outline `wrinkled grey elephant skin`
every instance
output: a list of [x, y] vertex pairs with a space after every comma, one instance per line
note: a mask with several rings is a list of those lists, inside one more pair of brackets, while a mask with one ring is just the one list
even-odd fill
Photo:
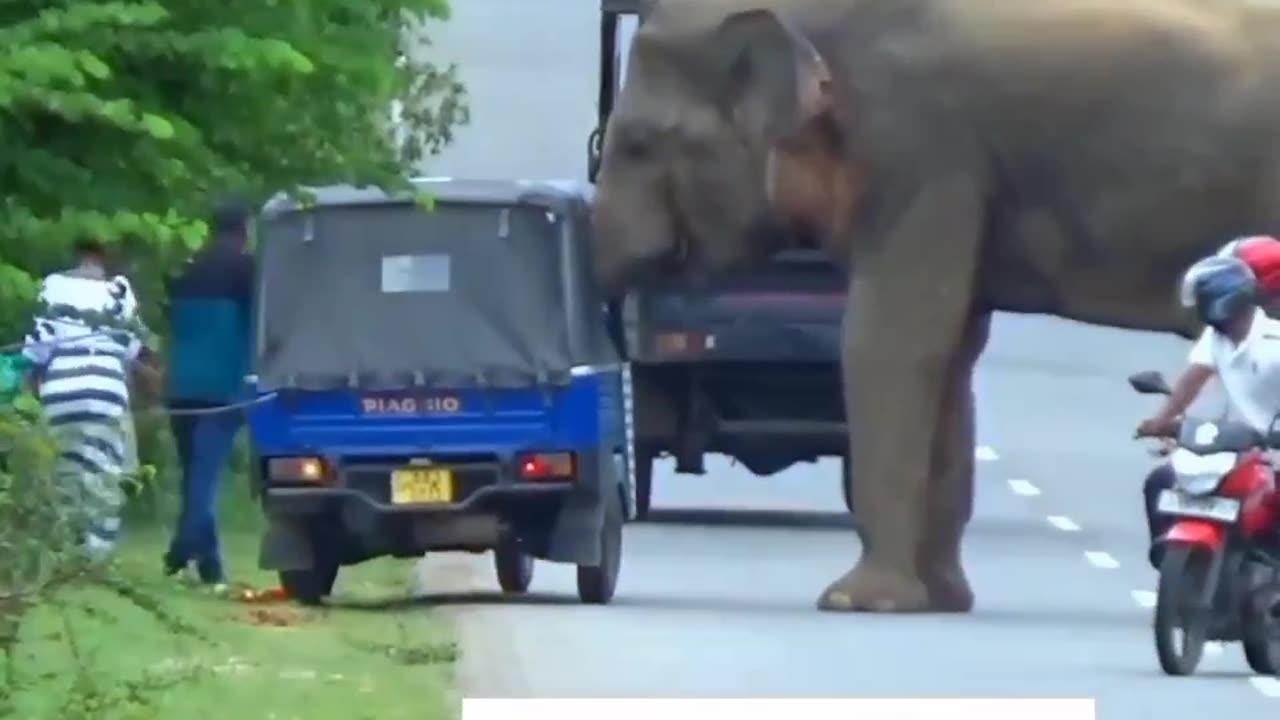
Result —
[[[1082, 0], [803, 0], [756, 2], [661, 0], [631, 46], [627, 78], [609, 125], [594, 209], [597, 274], [613, 290], [674, 259], [690, 274], [711, 274], [757, 262], [776, 249], [779, 238], [810, 238], [851, 269], [843, 357], [854, 483], [864, 551], [852, 569], [823, 592], [818, 606], [832, 610], [966, 612], [975, 602], [959, 558], [974, 492], [972, 374], [994, 310], [1052, 314], [1091, 323], [1190, 334], [1194, 329], [1174, 301], [1177, 277], [1188, 264], [1236, 234], [1280, 231], [1280, 12], [1229, 0], [1139, 0], [1111, 3]], [[757, 230], [781, 224], [797, 232], [781, 235]]]

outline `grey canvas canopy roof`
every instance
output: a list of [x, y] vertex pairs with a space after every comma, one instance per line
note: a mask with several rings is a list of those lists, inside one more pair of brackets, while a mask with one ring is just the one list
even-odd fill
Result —
[[[441, 203], [460, 202], [511, 205], [525, 204], [541, 206], [559, 212], [570, 212], [577, 206], [590, 202], [595, 188], [588, 183], [565, 179], [526, 180], [522, 179], [459, 179], [448, 177], [419, 177], [409, 180], [415, 190], [427, 193]], [[374, 186], [333, 185], [306, 189], [315, 196], [315, 207], [354, 205], [403, 204], [413, 201], [408, 194], [390, 194]], [[295, 201], [282, 194], [269, 200], [262, 209], [265, 217], [301, 209]]]
[[415, 179], [414, 186], [435, 200], [430, 212], [416, 206], [412, 194], [390, 195], [375, 187], [337, 186], [309, 189], [315, 200], [308, 208], [280, 196], [265, 205], [259, 247], [257, 372], [262, 390], [339, 388], [398, 389], [409, 387], [525, 386], [566, 381], [574, 367], [618, 362], [618, 357], [605, 333], [603, 299], [592, 281], [587, 206], [590, 188], [570, 181]]

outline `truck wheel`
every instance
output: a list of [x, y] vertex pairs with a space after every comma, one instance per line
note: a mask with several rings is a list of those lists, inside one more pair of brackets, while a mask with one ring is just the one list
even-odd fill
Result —
[[494, 552], [495, 569], [500, 587], [505, 593], [520, 594], [527, 592], [532, 580], [534, 571], [534, 558], [523, 552], [517, 538], [508, 536], [503, 538]]
[[842, 495], [845, 507], [850, 513], [854, 512], [852, 489], [851, 462], [847, 456], [842, 458], [841, 463], [841, 483]]
[[613, 598], [616, 588], [621, 562], [624, 516], [624, 507], [619, 493], [609, 493], [609, 497], [605, 499], [605, 512], [601, 535], [601, 564], [597, 566], [577, 566], [577, 590], [580, 601], [587, 604], [607, 605]]
[[652, 477], [656, 454], [650, 450], [637, 448], [635, 452], [634, 466], [635, 500], [635, 514], [636, 520], [643, 520], [648, 514], [650, 509], [652, 492]]

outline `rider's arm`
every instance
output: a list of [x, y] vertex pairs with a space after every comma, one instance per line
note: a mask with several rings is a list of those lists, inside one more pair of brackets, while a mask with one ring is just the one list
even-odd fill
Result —
[[1199, 394], [1207, 382], [1215, 375], [1214, 367], [1197, 364], [1190, 364], [1184, 371], [1174, 384], [1170, 395], [1156, 417], [1162, 421], [1171, 421], [1182, 415]]
[[1160, 422], [1169, 422], [1181, 416], [1196, 398], [1207, 383], [1215, 374], [1212, 347], [1212, 330], [1206, 329], [1193, 346], [1188, 357], [1188, 366], [1174, 383], [1169, 396], [1164, 405], [1155, 416]]

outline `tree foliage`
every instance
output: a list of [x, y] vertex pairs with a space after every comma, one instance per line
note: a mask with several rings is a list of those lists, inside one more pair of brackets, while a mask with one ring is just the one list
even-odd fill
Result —
[[[464, 92], [452, 67], [437, 68], [406, 53], [423, 19], [447, 17], [446, 0], [15, 0], [0, 5], [0, 298], [0, 336], [13, 337], [40, 275], [65, 264], [71, 239], [84, 233], [122, 244], [145, 300], [152, 280], [181, 261], [205, 237], [204, 217], [214, 197], [235, 195], [256, 201], [307, 184], [350, 182], [395, 186], [410, 168], [450, 139], [450, 127], [468, 120]], [[403, 127], [392, 133], [391, 107], [398, 104]]]
[[[89, 235], [119, 246], [145, 309], [158, 310], [163, 277], [202, 243], [208, 233], [203, 219], [218, 200], [232, 195], [252, 203], [308, 185], [342, 182], [397, 187], [419, 163], [452, 139], [451, 128], [468, 120], [466, 97], [454, 67], [436, 67], [409, 52], [426, 41], [419, 35], [424, 19], [448, 17], [446, 0], [13, 0], [0, 4], [0, 339], [19, 339], [28, 324], [40, 276], [67, 265], [72, 240]], [[8, 653], [25, 606], [46, 600], [66, 581], [83, 579], [86, 568], [77, 550], [78, 520], [68, 515], [67, 484], [55, 476], [54, 439], [41, 418], [37, 399], [0, 388], [0, 445], [0, 716], [11, 688]]]

